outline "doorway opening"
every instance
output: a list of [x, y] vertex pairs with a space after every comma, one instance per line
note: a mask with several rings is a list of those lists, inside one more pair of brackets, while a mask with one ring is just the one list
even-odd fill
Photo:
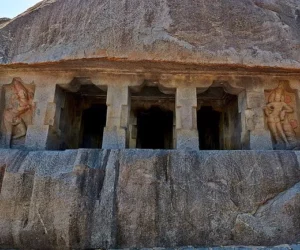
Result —
[[100, 105], [94, 105], [90, 108], [86, 110], [83, 111], [82, 119], [82, 123], [81, 127], [82, 131], [82, 139], [80, 147], [83, 148], [100, 148], [102, 147], [103, 135], [104, 128], [106, 124], [106, 117], [107, 109], [106, 105], [104, 105], [98, 104]]
[[221, 113], [213, 110], [212, 107], [203, 107], [198, 111], [197, 116], [197, 123], [199, 134], [199, 141], [200, 149], [203, 150], [219, 150], [220, 148], [220, 128], [219, 126], [221, 117]]
[[90, 79], [85, 77], [76, 77], [68, 84], [59, 85], [55, 94], [56, 112], [56, 119], [52, 128], [53, 131], [51, 141], [56, 148], [62, 150], [84, 148], [101, 148], [102, 144], [103, 131], [106, 121], [106, 100], [107, 98], [106, 89], [100, 88], [92, 83]]
[[199, 137], [199, 146], [200, 150], [236, 150], [241, 149], [241, 118], [238, 109], [238, 97], [237, 95], [226, 93], [223, 87], [212, 87], [204, 92], [197, 95], [198, 103], [197, 122]]
[[149, 109], [137, 111], [137, 148], [146, 149], [171, 149], [173, 146], [173, 111], [165, 111], [157, 106], [153, 106]]
[[131, 89], [131, 107], [129, 127], [128, 135], [129, 139], [129, 148], [152, 149], [173, 149], [175, 144], [175, 133], [174, 135], [175, 127], [175, 89], [167, 89], [157, 86], [157, 83], [145, 82], [144, 86], [140, 88]]

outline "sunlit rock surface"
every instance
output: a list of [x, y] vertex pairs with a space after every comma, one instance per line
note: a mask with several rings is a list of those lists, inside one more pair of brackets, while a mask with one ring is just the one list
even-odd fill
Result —
[[26, 62], [26, 63], [55, 61], [68, 59], [95, 58], [123, 59], [132, 61], [149, 60], [204, 64], [210, 63], [231, 64], [250, 66], [272, 66], [290, 68], [300, 68], [300, 2], [296, 0], [210, 0], [185, 1], [169, 0], [126, 0], [122, 1], [112, 0], [45, 0], [13, 20], [0, 30], [0, 62], [5, 63]]

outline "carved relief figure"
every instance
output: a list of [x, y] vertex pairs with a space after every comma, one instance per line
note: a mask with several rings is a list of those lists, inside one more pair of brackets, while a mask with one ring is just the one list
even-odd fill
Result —
[[26, 88], [23, 82], [20, 78], [14, 78], [12, 82], [6, 89], [6, 100], [3, 118], [4, 132], [8, 138], [6, 139], [10, 141], [11, 139], [16, 140], [21, 138], [25, 136], [27, 131], [27, 126], [25, 120], [28, 122], [32, 117], [33, 105], [33, 96], [34, 94], [32, 90], [28, 88]]
[[286, 98], [284, 84], [280, 83], [278, 87], [271, 92], [269, 96], [267, 105], [264, 109], [265, 114], [267, 118], [267, 123], [273, 137], [275, 144], [275, 148], [282, 148], [291, 149], [297, 147], [297, 142], [296, 133], [292, 124], [289, 118], [289, 114], [295, 113], [293, 107], [286, 102]]

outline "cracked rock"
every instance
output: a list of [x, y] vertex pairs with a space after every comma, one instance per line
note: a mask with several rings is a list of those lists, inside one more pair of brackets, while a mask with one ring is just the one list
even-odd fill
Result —
[[78, 249], [121, 248], [149, 248], [158, 247], [175, 248], [185, 246], [195, 246], [269, 245], [294, 244], [300, 241], [300, 173], [298, 153], [290, 151], [218, 151], [138, 150], [84, 150], [26, 152], [17, 150], [0, 150], [0, 247], [5, 248], [32, 249]]

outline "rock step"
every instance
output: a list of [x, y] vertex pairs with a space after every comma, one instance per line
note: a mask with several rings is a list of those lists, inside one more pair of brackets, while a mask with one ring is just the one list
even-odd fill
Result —
[[[171, 248], [141, 248], [139, 249], [135, 248], [117, 249], [120, 250], [168, 250], [300, 250], [300, 244], [284, 245], [266, 247], [264, 246], [228, 246], [208, 247], [195, 247], [187, 246], [189, 247]], [[118, 250], [116, 249], [109, 249], [112, 250]]]

